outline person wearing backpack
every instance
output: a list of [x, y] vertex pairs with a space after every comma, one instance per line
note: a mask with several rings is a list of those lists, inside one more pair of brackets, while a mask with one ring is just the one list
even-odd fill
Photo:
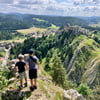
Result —
[[29, 74], [30, 84], [31, 82], [30, 90], [33, 91], [35, 89], [37, 89], [37, 71], [39, 68], [39, 63], [40, 65], [39, 60], [35, 55], [35, 51], [32, 49], [30, 49], [29, 52], [29, 56], [26, 60], [27, 64], [29, 67]]

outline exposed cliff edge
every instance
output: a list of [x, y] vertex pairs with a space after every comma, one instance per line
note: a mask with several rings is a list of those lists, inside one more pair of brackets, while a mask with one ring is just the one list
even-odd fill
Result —
[[[88, 38], [86, 38], [83, 36], [79, 36], [77, 39], [72, 42], [73, 54], [71, 58], [68, 54], [64, 62], [69, 79], [77, 83], [78, 85], [82, 83], [86, 83], [91, 87], [95, 87], [93, 86], [99, 85], [100, 80], [99, 75], [100, 77], [99, 69], [100, 71], [100, 45], [93, 40]], [[82, 37], [84, 37], [84, 40], [82, 40]], [[77, 44], [76, 48], [75, 46], [74, 43], [75, 44]], [[69, 59], [70, 57], [70, 61]]]
[[[13, 83], [9, 85], [8, 88], [7, 88], [2, 92], [1, 97], [2, 100], [87, 100], [84, 97], [75, 90], [72, 89], [68, 90], [64, 90], [53, 83], [50, 77], [46, 75], [46, 73], [44, 74], [47, 76], [45, 76], [42, 74], [39, 75], [38, 84], [38, 89], [33, 91], [32, 93], [29, 89], [29, 87], [24, 88], [21, 90], [19, 90], [16, 86], [16, 84], [18, 84], [17, 82], [19, 81], [17, 80], [14, 78], [13, 78], [9, 80]], [[28, 82], [30, 85], [29, 81]]]
[[[12, 56], [17, 57], [17, 53], [18, 55], [22, 50], [22, 53], [26, 53], [30, 47], [35, 48], [39, 57], [41, 54], [41, 62], [44, 64], [43, 67], [48, 73], [52, 74], [52, 69], [53, 71], [52, 64], [55, 60], [54, 57], [54, 53], [56, 52], [57, 55], [60, 59], [61, 63], [64, 63], [64, 67], [66, 68], [66, 73], [64, 74], [68, 77], [68, 81], [69, 81], [75, 85], [74, 88], [80, 88], [78, 87], [82, 84], [84, 84], [89, 88], [87, 89], [91, 88], [93, 91], [94, 95], [96, 94], [100, 95], [99, 94], [97, 87], [99, 87], [100, 85], [100, 72], [99, 74], [100, 66], [100, 44], [95, 39], [95, 35], [96, 33], [91, 32], [88, 30], [78, 26], [65, 26], [65, 28], [61, 29], [60, 29], [54, 34], [47, 37], [44, 36], [44, 37], [37, 39], [30, 38], [24, 41], [23, 45], [16, 45], [13, 49], [12, 47], [11, 52]], [[18, 50], [21, 48], [22, 48], [20, 51]], [[16, 55], [14, 54], [16, 51]], [[100, 96], [97, 97], [100, 98]], [[92, 100], [91, 98], [90, 100]]]

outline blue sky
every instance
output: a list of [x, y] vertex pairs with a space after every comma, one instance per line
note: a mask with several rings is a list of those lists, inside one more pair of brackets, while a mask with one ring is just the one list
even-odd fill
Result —
[[5, 13], [25, 13], [30, 14], [45, 15], [52, 15], [67, 16], [100, 16], [100, 0], [0, 0], [0, 12]]

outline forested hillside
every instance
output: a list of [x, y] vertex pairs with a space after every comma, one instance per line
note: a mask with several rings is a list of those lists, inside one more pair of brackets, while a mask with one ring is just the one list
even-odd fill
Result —
[[[36, 54], [40, 59], [44, 69], [53, 77], [53, 81], [58, 82], [56, 83], [60, 85], [64, 88], [65, 88], [65, 84], [63, 84], [63, 83], [64, 80], [61, 81], [58, 77], [57, 79], [57, 75], [59, 78], [60, 76], [55, 72], [58, 70], [59, 74], [63, 73], [65, 76], [63, 69], [59, 72], [60, 70], [56, 68], [58, 67], [59, 63], [60, 64], [66, 68], [66, 75], [68, 78], [66, 82], [70, 81], [72, 85], [71, 87], [76, 88], [77, 88], [79, 92], [83, 94], [87, 99], [88, 100], [99, 100], [100, 98], [98, 91], [99, 91], [98, 86], [100, 86], [100, 75], [99, 71], [100, 63], [100, 35], [99, 37], [100, 32], [94, 32], [94, 33], [86, 29], [76, 26], [71, 26], [69, 27], [65, 27], [65, 28], [58, 31], [55, 35], [51, 35], [48, 37], [44, 36], [41, 38], [36, 38], [38, 39], [32, 38], [28, 38], [30, 39], [25, 40], [23, 44], [16, 44], [16, 46], [15, 47], [11, 49], [11, 58], [16, 58], [19, 53], [25, 54], [26, 53], [27, 53], [30, 48], [34, 48], [36, 52]], [[89, 88], [93, 89], [90, 92]], [[61, 83], [59, 83], [60, 81], [63, 82]], [[68, 85], [69, 84], [67, 84], [67, 89], [68, 87]], [[59, 67], [60, 69], [63, 67]], [[83, 89], [87, 89], [86, 91]], [[56, 77], [55, 79], [55, 75], [56, 74]], [[56, 64], [58, 63], [58, 65]], [[70, 89], [70, 85], [69, 87]], [[57, 58], [58, 57], [60, 58]], [[57, 59], [59, 60], [56, 60]]]
[[[89, 29], [93, 31], [96, 30], [100, 30], [100, 28], [96, 26], [99, 26], [99, 17], [90, 17], [92, 18], [88, 17], [84, 18], [85, 17], [69, 17], [53, 16], [49, 16], [39, 15], [23, 14], [6, 14], [0, 13], [0, 36], [1, 36], [0, 40], [6, 40], [4, 39], [10, 40], [15, 38], [16, 37], [22, 36], [20, 29], [22, 29], [22, 32], [25, 31], [23, 32], [27, 31], [29, 32], [26, 32], [27, 33], [29, 33], [29, 34], [33, 32], [34, 33], [36, 32], [32, 31], [34, 27], [39, 28], [41, 30], [40, 28], [47, 29], [45, 30], [56, 28], [58, 29], [59, 27], [61, 28], [65, 28], [63, 27], [67, 24], [72, 25], [78, 25], [83, 27], [87, 29]], [[27, 30], [24, 31], [25, 30], [24, 29], [28, 29]], [[97, 38], [96, 40], [98, 41]]]
[[74, 17], [68, 17], [52, 16], [48, 16], [38, 15], [22, 14], [2, 14], [1, 12], [0, 17], [0, 29], [2, 30], [6, 30], [4, 29], [9, 30], [13, 30], [22, 29], [29, 28], [33, 26], [40, 27], [48, 27], [52, 25], [50, 24], [53, 24], [57, 26], [61, 26], [59, 27], [66, 25], [66, 23], [68, 23], [72, 25], [76, 25], [87, 26], [89, 23], [86, 21], [82, 19]]
[[18, 31], [6, 30], [1, 30], [0, 33], [0, 40], [8, 40], [16, 38], [23, 38], [24, 36], [24, 35], [17, 32]]

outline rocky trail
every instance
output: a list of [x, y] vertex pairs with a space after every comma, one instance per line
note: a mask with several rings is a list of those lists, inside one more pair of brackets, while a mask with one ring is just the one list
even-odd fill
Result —
[[[52, 84], [51, 78], [49, 77], [44, 76], [39, 73], [38, 78], [38, 86], [37, 84], [38, 88], [38, 89], [33, 91], [32, 93], [29, 88], [30, 84], [30, 80], [28, 78], [28, 86], [26, 88], [22, 88], [22, 90], [19, 90], [17, 86], [19, 85], [19, 83], [18, 79], [14, 78], [12, 78], [13, 83], [9, 85], [7, 89], [5, 89], [7, 90], [2, 92], [2, 96], [3, 100], [21, 100], [19, 99], [24, 100], [24, 99], [27, 100], [49, 100], [48, 97], [49, 97], [49, 93], [53, 95], [52, 96], [52, 98], [54, 94], [52, 90], [52, 93], [50, 90], [49, 92], [47, 88], [50, 88], [46, 86], [48, 86]], [[27, 75], [28, 77], [28, 73], [27, 71]], [[46, 93], [47, 91], [48, 93]]]
[[[38, 85], [37, 83], [38, 88], [32, 92], [31, 92], [29, 88], [30, 84], [29, 78], [28, 81], [28, 87], [24, 88], [21, 90], [19, 90], [17, 86], [19, 83], [18, 79], [14, 78], [11, 79], [13, 80], [10, 79], [11, 84], [5, 89], [4, 90], [2, 93], [2, 100], [87, 100], [84, 97], [75, 90], [71, 89], [69, 90], [65, 90], [56, 85], [52, 82], [52, 78], [51, 77], [47, 75], [44, 75], [40, 72], [42, 71], [39, 71], [38, 78]], [[28, 71], [27, 74], [28, 76]]]

